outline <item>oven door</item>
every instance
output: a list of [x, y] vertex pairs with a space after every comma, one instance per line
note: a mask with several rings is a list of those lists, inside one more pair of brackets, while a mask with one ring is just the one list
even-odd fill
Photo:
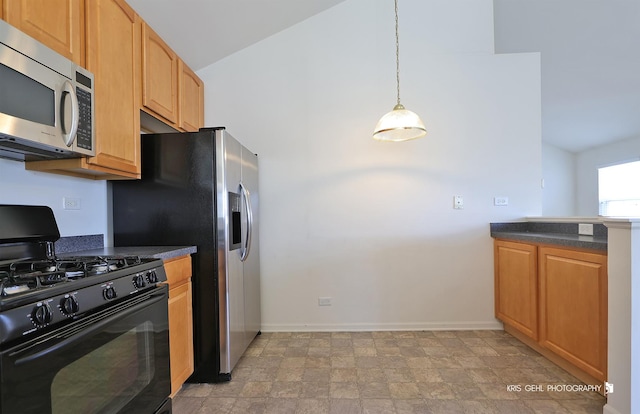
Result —
[[163, 285], [153, 290], [78, 320], [60, 329], [1, 352], [0, 414], [50, 413], [54, 414], [91, 413], [132, 413], [141, 414], [157, 412], [166, 401], [170, 393], [170, 370], [169, 366], [167, 285]]

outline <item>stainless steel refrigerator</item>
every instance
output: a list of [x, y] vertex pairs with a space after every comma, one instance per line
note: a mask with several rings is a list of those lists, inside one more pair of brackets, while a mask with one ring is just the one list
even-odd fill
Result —
[[196, 133], [142, 134], [142, 180], [112, 182], [114, 245], [120, 246], [167, 245], [196, 245], [197, 252], [193, 257], [193, 301], [195, 370], [190, 382], [217, 382], [231, 379], [232, 370], [250, 343], [261, 330], [258, 228], [258, 157], [244, 147], [223, 128], [205, 128]]

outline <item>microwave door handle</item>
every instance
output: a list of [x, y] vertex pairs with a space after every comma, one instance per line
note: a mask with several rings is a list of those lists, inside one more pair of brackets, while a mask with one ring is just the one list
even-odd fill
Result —
[[253, 220], [253, 216], [250, 199], [250, 194], [248, 190], [243, 183], [240, 183], [240, 187], [242, 191], [243, 197], [245, 202], [245, 206], [247, 214], [247, 228], [246, 232], [245, 245], [242, 253], [240, 259], [241, 261], [245, 261], [249, 255], [250, 251], [252, 235]]
[[64, 116], [64, 108], [63, 101], [66, 94], [70, 96], [71, 100], [71, 127], [69, 133], [64, 135], [63, 139], [66, 146], [70, 147], [75, 139], [78, 128], [79, 122], [79, 109], [78, 100], [75, 91], [71, 82], [67, 80], [65, 81], [63, 86], [61, 99], [60, 106], [61, 124], [63, 124]]

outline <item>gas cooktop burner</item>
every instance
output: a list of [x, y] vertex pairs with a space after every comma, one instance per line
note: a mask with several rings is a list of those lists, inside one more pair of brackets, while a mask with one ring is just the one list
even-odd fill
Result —
[[67, 280], [64, 272], [59, 271], [56, 266], [55, 261], [45, 260], [38, 261], [20, 261], [14, 262], [0, 268], [0, 296], [14, 295], [63, 282]]
[[137, 256], [91, 256], [87, 257], [82, 256], [78, 257], [69, 257], [57, 260], [57, 267], [61, 270], [65, 271], [67, 277], [73, 278], [104, 274], [113, 271], [138, 265], [142, 263], [142, 259]]
[[41, 290], [57, 284], [71, 282], [75, 280], [101, 275], [123, 269], [132, 268], [150, 259], [142, 259], [137, 256], [78, 256], [47, 260], [18, 260], [8, 264], [0, 265], [0, 297], [12, 297], [28, 292]]

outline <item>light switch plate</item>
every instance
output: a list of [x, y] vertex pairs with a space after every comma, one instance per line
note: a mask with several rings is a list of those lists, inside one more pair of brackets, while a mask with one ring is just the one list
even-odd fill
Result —
[[453, 208], [456, 209], [463, 209], [464, 207], [464, 205], [463, 196], [459, 195], [455, 195], [457, 196], [454, 196], [453, 204]]

